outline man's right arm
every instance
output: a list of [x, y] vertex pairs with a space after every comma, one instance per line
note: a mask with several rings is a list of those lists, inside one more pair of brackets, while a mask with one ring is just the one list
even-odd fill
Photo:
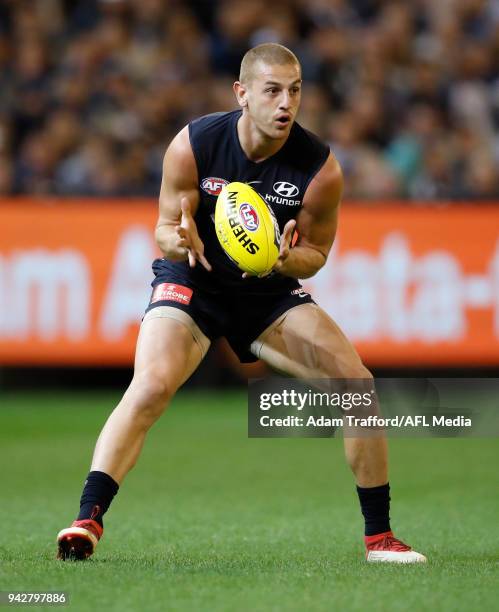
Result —
[[199, 237], [193, 217], [199, 204], [198, 177], [197, 168], [189, 138], [188, 127], [184, 127], [172, 141], [165, 154], [163, 164], [163, 175], [159, 201], [159, 216], [155, 233], [156, 241], [165, 258], [174, 261], [188, 260], [192, 268], [198, 260], [206, 269], [210, 267], [203, 254], [204, 246]]

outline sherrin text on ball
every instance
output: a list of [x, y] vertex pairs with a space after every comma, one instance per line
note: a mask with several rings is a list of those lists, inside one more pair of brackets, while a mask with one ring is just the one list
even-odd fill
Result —
[[269, 272], [275, 264], [279, 255], [280, 234], [278, 224], [270, 207], [265, 201], [250, 185], [240, 182], [231, 182], [223, 188], [217, 199], [215, 214], [215, 226], [218, 239], [225, 252], [236, 264], [243, 271], [251, 274], [260, 275]]

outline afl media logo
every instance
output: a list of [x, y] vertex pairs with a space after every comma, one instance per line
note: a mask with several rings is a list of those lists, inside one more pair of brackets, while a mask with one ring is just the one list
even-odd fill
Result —
[[256, 231], [259, 225], [259, 221], [257, 213], [253, 207], [248, 203], [243, 203], [239, 209], [239, 214], [242, 222], [244, 226], [247, 230], [252, 232]]
[[216, 177], [208, 177], [204, 178], [201, 184], [201, 188], [207, 193], [211, 195], [218, 196], [222, 190], [225, 185], [229, 184], [227, 180]]
[[289, 198], [296, 196], [299, 192], [298, 187], [291, 183], [284, 181], [280, 181], [273, 184], [273, 190], [278, 194], [284, 197]]

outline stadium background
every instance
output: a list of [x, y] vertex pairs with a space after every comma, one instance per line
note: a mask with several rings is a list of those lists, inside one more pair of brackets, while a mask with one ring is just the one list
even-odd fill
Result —
[[[370, 366], [494, 366], [499, 362], [499, 256], [497, 199], [499, 195], [499, 70], [499, 3], [480, 0], [433, 2], [428, 1], [326, 0], [277, 2], [270, 13], [264, 2], [142, 1], [45, 1], [41, 2], [3, 1], [0, 6], [0, 179], [2, 240], [0, 290], [0, 360], [3, 365], [130, 365], [137, 325], [148, 297], [149, 261], [156, 252], [151, 237], [164, 149], [174, 134], [194, 116], [235, 107], [231, 87], [244, 49], [264, 40], [280, 41], [295, 50], [302, 61], [305, 85], [300, 122], [329, 142], [344, 169], [346, 184], [344, 211], [337, 243], [326, 270], [308, 284], [322, 304], [344, 328]], [[240, 372], [227, 350], [217, 348], [204, 381], [219, 381], [220, 366]], [[81, 195], [99, 199], [74, 202]]]
[[[109, 536], [98, 551], [107, 567], [91, 564], [92, 592], [78, 581], [78, 569], [61, 570], [52, 563], [54, 533], [72, 518], [96, 433], [130, 378], [134, 341], [149, 289], [156, 204], [164, 149], [174, 134], [194, 116], [234, 108], [231, 86], [246, 48], [264, 41], [282, 42], [296, 52], [303, 64], [304, 90], [300, 122], [328, 142], [344, 168], [346, 188], [338, 238], [327, 267], [306, 285], [352, 338], [369, 367], [382, 374], [493, 375], [499, 364], [499, 3], [495, 0], [276, 0], [192, 1], [168, 0], [4, 0], [0, 2], [0, 405], [5, 522], [12, 526], [12, 537], [0, 549], [7, 561], [0, 588], [68, 587], [80, 609], [106, 602], [108, 609], [126, 609], [119, 587], [122, 576], [128, 585], [128, 608], [165, 609], [152, 594], [168, 597], [168, 609], [244, 609], [238, 594], [245, 593], [247, 609], [327, 609], [330, 595], [345, 609], [367, 607], [376, 589], [397, 608], [396, 595], [402, 587], [407, 603], [421, 607], [443, 582], [451, 586], [438, 601], [440, 609], [471, 609], [477, 588], [492, 608], [492, 570], [497, 567], [497, 529], [490, 528], [498, 497], [489, 495], [498, 448], [485, 440], [394, 441], [392, 482], [398, 485], [397, 514], [406, 534], [438, 561], [422, 579], [379, 569], [369, 575], [355, 562], [360, 523], [339, 445], [325, 449], [323, 442], [279, 441], [279, 449], [246, 440], [244, 380], [266, 372], [261, 364], [242, 368], [226, 346], [219, 342], [152, 434], [144, 455], [109, 516]], [[271, 592], [258, 578], [264, 572], [281, 586]], [[153, 565], [170, 579], [156, 583]], [[452, 551], [456, 565], [448, 567], [444, 550]], [[44, 526], [33, 534], [32, 524], [40, 515]], [[285, 520], [268, 518], [267, 505]], [[147, 516], [137, 530], [133, 515]]]

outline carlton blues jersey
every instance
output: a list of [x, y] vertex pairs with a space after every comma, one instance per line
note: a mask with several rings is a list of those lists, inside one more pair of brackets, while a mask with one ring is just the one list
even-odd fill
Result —
[[242, 149], [237, 132], [237, 122], [241, 115], [241, 110], [211, 114], [192, 121], [189, 125], [189, 136], [198, 171], [200, 199], [198, 209], [194, 217], [200, 237], [204, 244], [206, 258], [213, 268], [211, 272], [206, 271], [199, 262], [191, 269], [187, 262], [167, 262], [168, 267], [184, 275], [188, 274], [194, 284], [212, 291], [236, 289], [241, 292], [256, 293], [277, 293], [299, 287], [299, 283], [294, 279], [275, 273], [263, 278], [252, 277], [241, 279], [242, 272], [225, 253], [219, 243], [215, 232], [214, 216], [217, 197], [224, 185], [230, 182], [237, 181], [250, 184], [268, 203], [276, 216], [281, 233], [287, 221], [295, 218], [301, 208], [305, 192], [311, 180], [325, 162], [329, 154], [329, 148], [311, 133], [294, 122], [285, 145], [275, 154], [259, 163], [249, 160]]

